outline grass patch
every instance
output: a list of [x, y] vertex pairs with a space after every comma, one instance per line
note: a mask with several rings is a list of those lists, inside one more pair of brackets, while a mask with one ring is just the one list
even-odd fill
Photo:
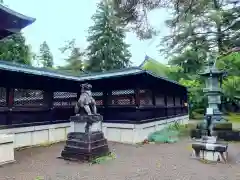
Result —
[[189, 136], [189, 129], [188, 125], [182, 125], [177, 122], [176, 122], [159, 131], [154, 132], [149, 135], [147, 140], [146, 141], [150, 143], [150, 142], [159, 143], [174, 143], [179, 141], [179, 138]]
[[240, 123], [240, 113], [230, 113], [226, 116], [224, 116], [227, 120], [231, 122]]
[[168, 130], [173, 131], [174, 131], [178, 132], [178, 136], [181, 137], [190, 135], [189, 134], [189, 130], [190, 126], [188, 124], [182, 125], [184, 124], [178, 124], [180, 123], [176, 122], [173, 124], [168, 126]]
[[34, 179], [35, 180], [44, 180], [44, 177], [39, 176]]
[[196, 120], [203, 120], [204, 118], [204, 114], [203, 114], [196, 112], [192, 112], [192, 114], [191, 119]]
[[101, 164], [110, 160], [116, 159], [116, 155], [113, 153], [109, 153], [108, 155], [99, 157], [92, 160], [90, 164]]

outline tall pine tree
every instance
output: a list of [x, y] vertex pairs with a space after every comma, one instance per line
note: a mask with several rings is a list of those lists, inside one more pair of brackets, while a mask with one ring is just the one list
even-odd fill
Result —
[[40, 49], [39, 52], [40, 50], [39, 54], [40, 53], [38, 57], [38, 58], [41, 63], [43, 67], [47, 67], [52, 68], [53, 66], [53, 57], [49, 47], [46, 41], [45, 41], [40, 45]]
[[87, 49], [88, 53], [87, 53], [89, 60], [88, 59], [87, 64], [86, 71], [98, 72], [115, 69], [118, 69], [130, 66], [130, 59], [131, 55], [128, 49], [129, 45], [124, 42], [125, 38], [125, 31], [123, 26], [120, 22], [119, 18], [116, 16], [111, 3], [109, 0], [102, 0], [98, 5], [98, 9], [92, 18], [94, 22], [93, 26], [89, 28], [89, 35], [88, 39], [89, 45]]
[[68, 72], [73, 74], [78, 75], [81, 73], [84, 68], [83, 57], [84, 59], [84, 52], [80, 51], [82, 50], [76, 46], [75, 39], [74, 39], [70, 41], [64, 46], [65, 47], [60, 48], [61, 53], [66, 53], [70, 54], [65, 60], [67, 64], [65, 66], [61, 66], [57, 68], [60, 70], [64, 70], [62, 71]]

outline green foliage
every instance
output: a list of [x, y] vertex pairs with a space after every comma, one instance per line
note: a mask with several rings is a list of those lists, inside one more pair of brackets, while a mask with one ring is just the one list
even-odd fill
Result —
[[63, 53], [70, 53], [70, 54], [67, 59], [64, 60], [68, 63], [64, 66], [62, 66], [58, 67], [59, 70], [71, 73], [75, 75], [77, 75], [81, 74], [83, 69], [84, 69], [84, 65], [83, 60], [84, 56], [84, 52], [80, 51], [82, 50], [76, 46], [75, 39], [74, 39], [70, 41], [62, 48], [60, 48], [60, 51]]
[[231, 102], [237, 102], [240, 95], [240, 53], [238, 52], [234, 52], [227, 55], [228, 56], [223, 56], [218, 59], [217, 64], [218, 68], [222, 69], [226, 71], [228, 75], [223, 81], [223, 85], [222, 86], [224, 94], [224, 97], [228, 103]]
[[142, 69], [147, 70], [159, 76], [167, 77], [168, 73], [169, 70], [167, 66], [151, 58], [147, 58], [149, 59], [145, 60], [141, 67]]
[[53, 57], [49, 47], [46, 41], [44, 41], [40, 46], [39, 54], [38, 59], [41, 63], [41, 64], [43, 67], [47, 67], [52, 68], [53, 66]]
[[110, 160], [116, 159], [116, 155], [113, 153], [109, 153], [108, 155], [99, 157], [92, 160], [91, 163], [92, 164], [101, 164]]
[[110, 1], [102, 0], [98, 5], [98, 9], [92, 18], [95, 24], [89, 28], [89, 36], [87, 39], [89, 43], [87, 50], [87, 54], [88, 58], [86, 70], [89, 71], [98, 72], [115, 69], [119, 69], [130, 66], [130, 59], [131, 55], [128, 49], [129, 45], [124, 42], [125, 36], [125, 31], [123, 26], [120, 22], [118, 17], [116, 17]]
[[226, 56], [223, 56], [218, 59], [217, 64], [218, 68], [221, 69], [225, 70], [228, 74], [228, 75], [233, 76], [240, 76], [240, 52], [233, 52]]
[[38, 176], [33, 180], [44, 180], [44, 177], [40, 176]]
[[188, 102], [190, 106], [190, 116], [193, 117], [194, 115], [194, 110], [199, 109], [203, 109], [204, 107], [204, 95], [202, 90], [204, 86], [203, 85], [200, 81], [196, 79], [192, 80], [187, 80], [182, 78], [179, 82], [183, 85], [188, 88]]
[[178, 81], [182, 78], [186, 79], [188, 78], [187, 74], [183, 72], [183, 68], [179, 66], [168, 66], [161, 63], [151, 58], [149, 58], [145, 60], [141, 66], [141, 68], [149, 71], [159, 76], [166, 77], [170, 79], [176, 81]]
[[184, 79], [188, 79], [188, 75], [185, 73], [184, 72], [183, 68], [179, 66], [170, 66], [168, 69], [167, 77], [172, 80], [179, 82], [179, 81], [182, 77]]
[[240, 76], [229, 76], [228, 78], [223, 81], [223, 86], [224, 96], [228, 98], [226, 99], [229, 101], [235, 101], [236, 99], [236, 97], [240, 96]]
[[6, 61], [14, 62], [24, 64], [31, 65], [32, 54], [31, 53], [30, 48], [27, 44], [26, 46], [25, 38], [21, 33], [17, 33], [17, 34], [10, 36], [0, 41], [0, 59]]
[[177, 66], [182, 68], [182, 71], [183, 73], [194, 74], [198, 73], [206, 62], [206, 53], [202, 52], [199, 50], [187, 49], [189, 50], [185, 50], [182, 54], [171, 57], [169, 61], [169, 64], [173, 66]]

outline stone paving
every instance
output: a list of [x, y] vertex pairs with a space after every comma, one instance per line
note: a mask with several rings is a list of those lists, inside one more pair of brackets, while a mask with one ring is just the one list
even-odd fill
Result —
[[114, 143], [109, 143], [112, 150], [117, 156], [117, 158], [113, 160], [99, 164], [92, 165], [66, 161], [57, 158], [63, 148], [64, 144], [61, 143], [47, 147], [32, 148], [16, 152], [16, 163], [7, 165], [0, 167], [0, 180], [34, 180], [38, 177], [47, 180], [204, 180], [202, 179], [211, 180], [235, 180], [240, 179], [240, 173], [239, 169], [240, 165], [236, 163], [240, 150], [240, 144], [236, 143], [230, 145], [229, 153], [231, 158], [229, 164], [204, 164], [196, 160], [190, 158], [190, 152], [187, 146], [189, 142], [188, 140], [183, 140], [174, 144], [165, 144], [137, 146]]

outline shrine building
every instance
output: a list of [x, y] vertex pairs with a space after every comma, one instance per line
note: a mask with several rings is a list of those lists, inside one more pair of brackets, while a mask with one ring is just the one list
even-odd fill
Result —
[[[0, 61], [0, 73], [2, 78], [0, 80], [0, 137], [4, 134], [13, 134], [13, 140], [14, 148], [29, 146], [62, 141], [66, 139], [67, 133], [71, 131], [69, 117], [74, 115], [74, 107], [80, 95], [80, 85], [83, 83], [90, 83], [93, 87], [93, 95], [97, 103], [98, 112], [103, 116], [102, 129], [106, 137], [109, 141], [113, 141], [127, 143], [137, 143], [143, 141], [152, 132], [159, 130], [172, 123], [177, 122], [185, 125], [189, 119], [187, 103], [187, 88], [181, 85], [164, 77], [157, 76], [150, 72], [142, 69], [138, 67], [134, 67], [101, 73], [85, 74], [79, 76], [75, 76], [57, 71]], [[32, 23], [36, 20], [20, 14], [1, 5], [0, 6], [0, 40], [19, 31]]]

